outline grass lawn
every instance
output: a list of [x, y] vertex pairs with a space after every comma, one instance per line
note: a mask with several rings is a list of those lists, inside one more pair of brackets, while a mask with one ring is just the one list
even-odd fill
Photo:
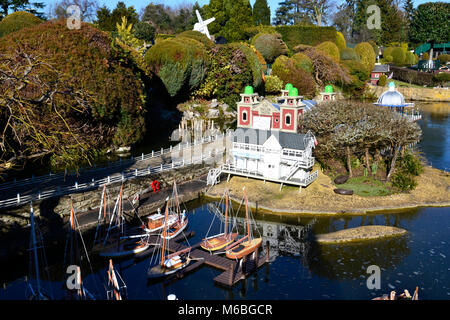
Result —
[[357, 177], [350, 178], [345, 184], [336, 185], [337, 188], [350, 189], [354, 191], [354, 194], [361, 196], [380, 196], [389, 195], [390, 193], [388, 186], [384, 183], [369, 176], [368, 177], [361, 176]]
[[409, 84], [409, 83], [397, 80], [388, 79], [386, 85], [384, 87], [388, 88], [388, 83], [394, 80], [396, 87], [404, 87], [421, 88], [426, 88], [426, 87], [414, 84]]

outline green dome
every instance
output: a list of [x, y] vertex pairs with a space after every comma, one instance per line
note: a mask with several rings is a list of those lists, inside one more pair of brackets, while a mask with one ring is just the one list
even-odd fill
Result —
[[285, 90], [289, 90], [288, 91], [293, 88], [295, 87], [290, 83], [287, 83], [285, 87]]
[[252, 86], [246, 86], [244, 92], [244, 94], [251, 95], [254, 93], [253, 88]]
[[294, 97], [298, 96], [298, 89], [294, 87], [292, 88], [290, 88], [289, 91], [289, 95], [290, 97]]
[[327, 85], [326, 87], [325, 85], [325, 93], [333, 93], [333, 87], [331, 85]]

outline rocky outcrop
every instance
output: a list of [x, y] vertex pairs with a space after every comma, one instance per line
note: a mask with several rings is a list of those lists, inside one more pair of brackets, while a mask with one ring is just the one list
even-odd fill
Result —
[[403, 229], [395, 227], [390, 226], [374, 225], [364, 226], [353, 228], [346, 229], [330, 233], [316, 235], [316, 241], [322, 244], [330, 244], [351, 242], [371, 240], [382, 239], [384, 238], [403, 235], [407, 233], [407, 231]]

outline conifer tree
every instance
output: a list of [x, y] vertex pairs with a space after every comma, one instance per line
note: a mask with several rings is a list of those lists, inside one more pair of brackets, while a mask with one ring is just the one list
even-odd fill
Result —
[[266, 0], [256, 0], [254, 5], [253, 8], [253, 15], [254, 21], [256, 25], [270, 25], [270, 18], [271, 12]]

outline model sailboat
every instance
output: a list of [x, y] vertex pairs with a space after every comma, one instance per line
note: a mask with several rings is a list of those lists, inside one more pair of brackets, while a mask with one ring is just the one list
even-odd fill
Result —
[[262, 237], [257, 238], [253, 238], [252, 235], [249, 222], [249, 217], [247, 201], [247, 195], [244, 187], [244, 195], [246, 215], [246, 221], [247, 235], [225, 248], [226, 257], [230, 259], [240, 259], [247, 255], [258, 251], [256, 250], [261, 246], [262, 242]]
[[[151, 245], [149, 242], [149, 236], [145, 234], [138, 237], [127, 237], [125, 234], [125, 220], [123, 214], [123, 184], [120, 189], [119, 197], [116, 202], [105, 238], [102, 244], [96, 247], [96, 249], [101, 257], [124, 257], [142, 252], [148, 249]], [[116, 207], [117, 209], [117, 215], [116, 212]]]
[[[109, 261], [109, 267], [107, 271], [108, 283], [107, 281], [108, 286], [107, 291], [107, 299], [110, 300], [123, 300], [126, 296], [126, 290], [127, 288], [124, 281], [123, 280], [120, 276], [114, 269], [113, 263], [111, 259]], [[121, 283], [120, 285], [119, 283], [119, 279]]]
[[189, 264], [191, 260], [189, 256], [190, 250], [191, 252], [191, 247], [166, 255], [166, 250], [168, 250], [169, 243], [169, 239], [171, 239], [167, 237], [167, 224], [169, 213], [169, 198], [167, 198], [166, 201], [165, 220], [163, 232], [161, 236], [162, 240], [162, 248], [160, 256], [160, 260], [158, 264], [149, 269], [147, 274], [149, 278], [153, 278], [164, 277], [177, 272], [185, 267]]
[[[37, 233], [38, 229], [35, 223], [34, 215], [34, 211], [32, 203], [30, 203], [30, 224], [31, 228], [30, 241], [30, 255], [33, 257], [30, 260], [30, 273], [34, 272], [34, 276], [36, 280], [36, 285], [34, 288], [28, 281], [29, 288], [31, 293], [29, 297], [30, 300], [48, 300], [52, 298], [47, 294], [46, 294], [42, 288], [41, 283], [38, 260], [39, 261], [37, 249], [38, 247]], [[43, 250], [45, 261], [45, 252]], [[40, 237], [40, 243], [42, 240]], [[41, 247], [43, 248], [43, 244]]]
[[219, 250], [232, 243], [237, 237], [237, 233], [228, 232], [228, 214], [229, 204], [229, 199], [228, 188], [225, 192], [225, 215], [224, 228], [224, 232], [210, 237], [206, 237], [201, 243], [200, 246], [204, 249], [210, 251], [215, 251]]
[[[179, 201], [177, 188], [176, 181], [174, 181], [172, 196], [171, 201], [173, 204], [171, 207], [172, 212], [170, 216], [168, 211], [165, 218], [165, 226], [168, 229], [160, 236], [164, 239], [172, 239], [179, 235], [187, 227], [188, 221], [186, 215], [186, 211], [181, 212]], [[176, 221], [172, 224], [169, 223], [174, 220], [169, 219], [169, 215], [171, 218], [175, 216]]]

